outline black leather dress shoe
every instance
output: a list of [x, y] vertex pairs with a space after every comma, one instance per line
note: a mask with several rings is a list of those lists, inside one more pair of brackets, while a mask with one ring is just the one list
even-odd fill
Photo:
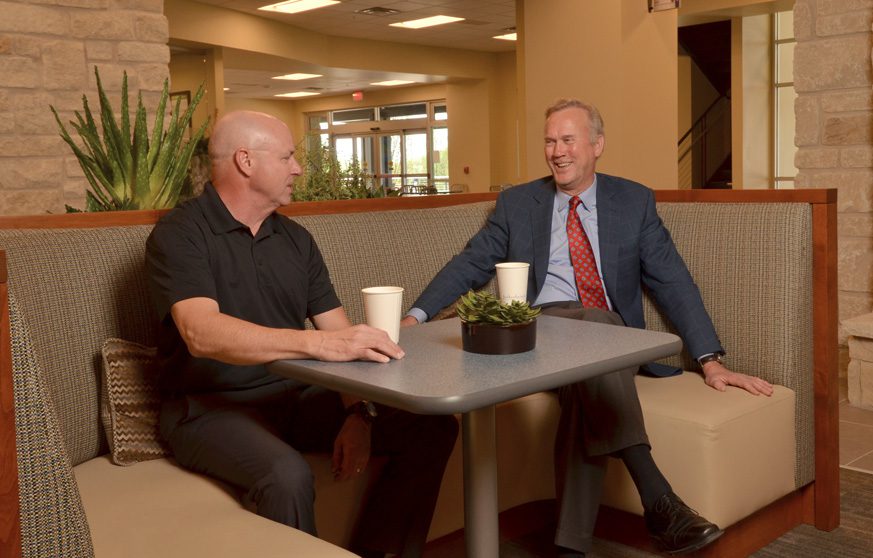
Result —
[[708, 521], [685, 504], [678, 496], [671, 492], [660, 497], [651, 509], [645, 512], [644, 517], [651, 536], [662, 550], [670, 554], [680, 554], [689, 553], [700, 549], [713, 542], [724, 533], [718, 526]]

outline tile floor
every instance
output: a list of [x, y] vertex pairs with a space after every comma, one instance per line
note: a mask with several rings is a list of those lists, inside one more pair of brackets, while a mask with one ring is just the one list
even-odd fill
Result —
[[868, 410], [850, 405], [846, 396], [844, 387], [841, 386], [839, 413], [840, 413], [839, 435], [840, 457], [840, 466], [849, 469], [873, 473], [873, 410]]

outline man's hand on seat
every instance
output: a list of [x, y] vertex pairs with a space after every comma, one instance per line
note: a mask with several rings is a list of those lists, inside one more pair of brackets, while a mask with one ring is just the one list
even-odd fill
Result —
[[706, 384], [711, 387], [720, 391], [725, 391], [727, 386], [733, 386], [741, 388], [755, 395], [763, 395], [770, 396], [773, 392], [773, 386], [768, 382], [760, 378], [741, 373], [731, 371], [722, 364], [716, 361], [711, 361], [703, 364], [703, 372]]
[[340, 431], [335, 440], [332, 458], [332, 472], [336, 480], [341, 481], [349, 479], [360, 474], [365, 470], [370, 458], [371, 426], [358, 415], [351, 414], [346, 419]]

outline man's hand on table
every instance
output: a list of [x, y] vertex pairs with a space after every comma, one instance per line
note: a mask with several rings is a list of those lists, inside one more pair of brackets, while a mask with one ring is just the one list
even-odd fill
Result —
[[755, 395], [762, 395], [770, 396], [773, 392], [773, 385], [763, 379], [741, 373], [731, 371], [722, 364], [716, 361], [711, 361], [703, 364], [703, 371], [705, 382], [708, 386], [720, 391], [725, 391], [727, 386], [733, 386], [741, 388]]
[[312, 333], [319, 336], [310, 353], [318, 360], [341, 362], [356, 360], [372, 361], [386, 363], [392, 359], [399, 359], [405, 357], [405, 352], [391, 340], [385, 331], [362, 324], [338, 330], [316, 331]]
[[402, 318], [400, 323], [401, 327], [406, 327], [410, 326], [417, 325], [420, 323], [418, 321], [415, 317], [408, 315]]
[[365, 469], [370, 459], [371, 425], [364, 420], [360, 415], [350, 414], [346, 419], [340, 431], [335, 440], [332, 458], [332, 470], [335, 480], [341, 481], [349, 479], [361, 474]]

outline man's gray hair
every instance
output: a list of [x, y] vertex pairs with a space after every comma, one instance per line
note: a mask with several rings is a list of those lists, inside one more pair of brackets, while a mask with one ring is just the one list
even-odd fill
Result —
[[586, 111], [589, 117], [590, 129], [590, 141], [593, 143], [597, 141], [598, 136], [605, 136], [603, 119], [596, 107], [592, 105], [574, 98], [563, 98], [558, 100], [546, 109], [545, 114], [546, 119], [556, 112], [570, 108], [578, 108]]

